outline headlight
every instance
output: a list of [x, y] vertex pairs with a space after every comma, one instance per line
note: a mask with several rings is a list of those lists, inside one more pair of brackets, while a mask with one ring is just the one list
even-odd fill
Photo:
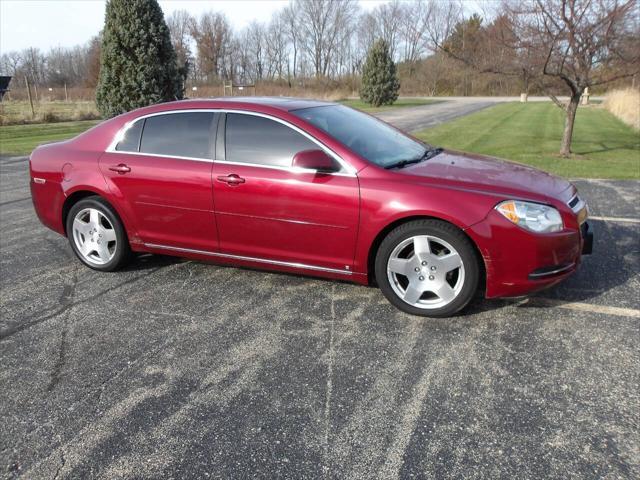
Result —
[[540, 204], [514, 200], [509, 200], [501, 203], [494, 208], [513, 223], [530, 231], [538, 233], [547, 233], [559, 231], [563, 229], [563, 224], [561, 216], [558, 210], [552, 207]]

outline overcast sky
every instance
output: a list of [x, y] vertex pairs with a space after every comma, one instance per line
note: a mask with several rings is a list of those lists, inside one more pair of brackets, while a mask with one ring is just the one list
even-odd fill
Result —
[[[0, 0], [0, 53], [22, 49], [33, 46], [46, 51], [55, 46], [71, 47], [86, 42], [102, 28], [104, 19], [105, 0]], [[254, 20], [268, 20], [274, 11], [287, 4], [287, 0], [279, 1], [275, 0], [160, 0], [165, 16], [178, 9], [185, 9], [195, 15], [208, 10], [222, 11], [228, 16], [234, 28], [239, 29]], [[386, 0], [360, 0], [361, 5], [367, 10]]]

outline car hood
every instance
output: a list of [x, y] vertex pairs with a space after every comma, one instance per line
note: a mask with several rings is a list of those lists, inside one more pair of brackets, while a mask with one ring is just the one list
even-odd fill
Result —
[[489, 193], [511, 195], [523, 198], [539, 199], [543, 200], [552, 199], [568, 202], [573, 194], [574, 187], [567, 181], [531, 167], [482, 155], [445, 150], [440, 154], [428, 160], [397, 170], [397, 172], [413, 177], [427, 177], [438, 182], [450, 182], [451, 185], [466, 189], [484, 191]]

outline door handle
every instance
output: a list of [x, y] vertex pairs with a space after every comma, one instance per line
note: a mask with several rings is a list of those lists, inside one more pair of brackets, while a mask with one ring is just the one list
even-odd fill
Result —
[[231, 175], [223, 176], [218, 176], [217, 179], [218, 181], [226, 183], [233, 186], [233, 185], [237, 185], [245, 183], [245, 179], [241, 177], [236, 174], [229, 174]]
[[125, 174], [131, 171], [131, 168], [129, 167], [125, 164], [117, 164], [119, 165], [114, 165], [109, 167], [109, 170], [116, 172], [119, 174]]

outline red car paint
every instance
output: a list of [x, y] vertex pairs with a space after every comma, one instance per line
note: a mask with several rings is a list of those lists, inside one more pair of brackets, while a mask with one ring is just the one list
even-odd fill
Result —
[[[456, 225], [472, 239], [485, 264], [487, 297], [521, 295], [556, 283], [574, 271], [580, 262], [583, 241], [578, 216], [567, 203], [577, 194], [570, 182], [527, 167], [482, 156], [446, 151], [425, 162], [390, 171], [374, 165], [322, 131], [290, 112], [295, 109], [323, 105], [319, 102], [270, 99], [219, 99], [173, 102], [144, 108], [110, 119], [71, 140], [38, 147], [30, 157], [31, 189], [35, 209], [43, 224], [65, 236], [64, 217], [74, 200], [90, 193], [104, 197], [121, 216], [133, 251], [172, 254], [199, 259], [342, 279], [367, 284], [371, 279], [375, 249], [388, 231], [403, 221], [423, 217], [438, 218]], [[354, 175], [334, 175], [220, 162], [209, 162], [106, 151], [126, 122], [155, 112], [201, 109], [254, 112], [282, 120], [308, 133], [352, 167]], [[557, 233], [535, 234], [513, 225], [493, 208], [507, 198], [548, 204], [560, 210], [565, 228]], [[532, 271], [565, 264], [564, 272], [534, 280], [528, 278]], [[245, 180], [237, 184], [233, 177]]]

